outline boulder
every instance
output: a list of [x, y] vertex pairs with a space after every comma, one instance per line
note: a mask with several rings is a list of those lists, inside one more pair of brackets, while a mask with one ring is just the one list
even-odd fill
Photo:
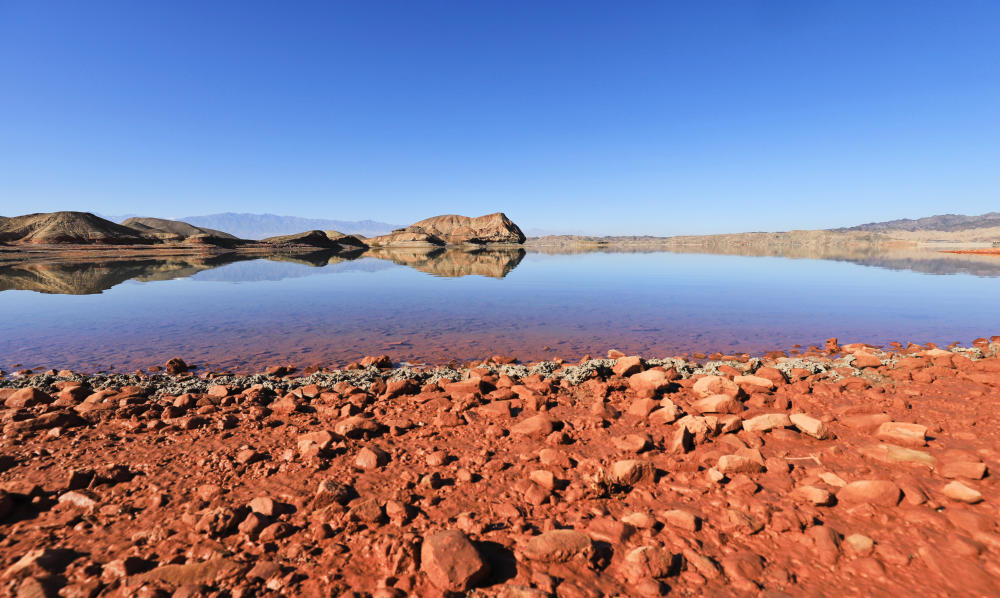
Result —
[[427, 575], [430, 582], [442, 591], [458, 593], [468, 591], [487, 577], [490, 569], [476, 548], [461, 531], [453, 530], [433, 532], [424, 537], [420, 555], [421, 559], [421, 568]]

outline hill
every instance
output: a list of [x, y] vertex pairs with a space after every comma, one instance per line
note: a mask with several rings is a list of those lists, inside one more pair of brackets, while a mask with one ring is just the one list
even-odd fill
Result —
[[182, 221], [155, 218], [133, 217], [123, 221], [122, 225], [136, 230], [145, 235], [163, 235], [167, 237], [178, 237], [184, 239], [195, 236], [202, 235], [215, 238], [234, 240], [239, 239], [231, 234], [214, 229], [198, 227]]
[[213, 215], [185, 217], [181, 220], [198, 227], [206, 227], [225, 231], [240, 238], [257, 240], [299, 233], [312, 230], [327, 230], [334, 229], [344, 233], [362, 235], [367, 237], [386, 234], [401, 226], [372, 220], [350, 221], [305, 218], [267, 214], [233, 213], [222, 213]]
[[0, 220], [0, 242], [19, 244], [112, 244], [117, 245], [140, 244], [148, 244], [155, 241], [136, 230], [104, 219], [87, 212], [64, 211], [66, 212], [39, 213], [13, 217]]

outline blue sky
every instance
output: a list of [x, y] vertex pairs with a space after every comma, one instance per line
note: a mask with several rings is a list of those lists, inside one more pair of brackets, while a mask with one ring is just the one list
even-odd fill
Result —
[[0, 215], [67, 209], [173, 217], [233, 211], [407, 223], [433, 214], [504, 211], [525, 228], [604, 234], [671, 234], [828, 227], [949, 212], [975, 214], [1000, 209], [1000, 3], [992, 2], [436, 2], [135, 2], [0, 0]]

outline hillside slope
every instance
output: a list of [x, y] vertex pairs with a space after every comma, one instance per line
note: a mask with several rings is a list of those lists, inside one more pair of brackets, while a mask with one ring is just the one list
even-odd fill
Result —
[[86, 212], [64, 211], [66, 212], [39, 213], [13, 217], [0, 221], [0, 241], [15, 244], [147, 244], [155, 241], [132, 228], [117, 224]]

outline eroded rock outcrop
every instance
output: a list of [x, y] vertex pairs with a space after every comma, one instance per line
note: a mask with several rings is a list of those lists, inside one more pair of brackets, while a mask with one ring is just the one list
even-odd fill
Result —
[[503, 213], [498, 212], [478, 217], [470, 217], [458, 215], [443, 215], [422, 220], [403, 229], [399, 229], [389, 234], [368, 239], [368, 245], [375, 246], [418, 244], [434, 245], [453, 244], [490, 244], [494, 243], [519, 244], [525, 242], [525, 236], [518, 226]]

